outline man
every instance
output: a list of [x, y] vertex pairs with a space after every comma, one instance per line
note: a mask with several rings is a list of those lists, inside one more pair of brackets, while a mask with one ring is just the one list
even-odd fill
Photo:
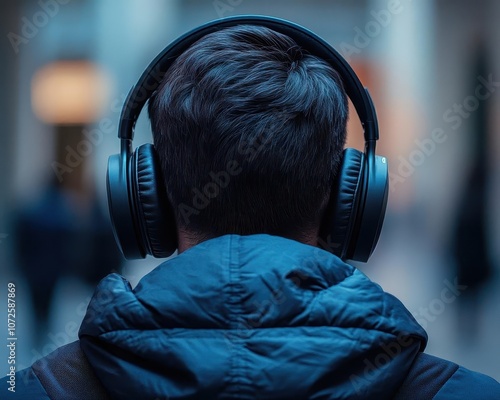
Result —
[[98, 286], [81, 327], [78, 341], [43, 359], [18, 376], [17, 391], [42, 398], [193, 399], [350, 399], [435, 398], [500, 399], [500, 385], [490, 378], [437, 358], [422, 355], [428, 336], [402, 304], [353, 267], [317, 247], [318, 234], [345, 142], [348, 107], [346, 95], [336, 72], [324, 61], [308, 54], [288, 37], [264, 27], [238, 26], [214, 32], [202, 38], [176, 60], [148, 105], [156, 150], [160, 160], [171, 205], [175, 211], [180, 254], [145, 276], [134, 290], [117, 273], [106, 277]]

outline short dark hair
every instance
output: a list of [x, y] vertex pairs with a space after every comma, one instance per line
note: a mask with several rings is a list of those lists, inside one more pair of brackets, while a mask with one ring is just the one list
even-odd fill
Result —
[[266, 233], [287, 237], [295, 237], [318, 225], [324, 211], [345, 142], [348, 113], [347, 97], [338, 74], [328, 63], [302, 49], [290, 37], [261, 26], [242, 25], [218, 31], [204, 36], [176, 59], [148, 104], [155, 145], [164, 175], [167, 191], [179, 227], [204, 239], [231, 233], [242, 234]]

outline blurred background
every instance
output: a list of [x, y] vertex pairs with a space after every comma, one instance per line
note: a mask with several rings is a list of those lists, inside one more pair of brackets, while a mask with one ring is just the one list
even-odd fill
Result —
[[[389, 204], [380, 242], [369, 264], [357, 266], [387, 291], [399, 297], [430, 335], [427, 351], [500, 379], [500, 275], [500, 207], [500, 112], [500, 47], [496, 44], [500, 33], [500, 2], [492, 0], [341, 0], [337, 1], [315, 0], [135, 0], [109, 1], [87, 0], [21, 0], [0, 2], [0, 122], [0, 303], [0, 336], [7, 335], [7, 282], [16, 283], [17, 362], [18, 370], [58, 347], [77, 339], [78, 328], [98, 279], [115, 270], [125, 275], [133, 285], [161, 261], [153, 259], [125, 262], [117, 250], [110, 228], [105, 193], [105, 175], [108, 156], [119, 151], [117, 128], [121, 107], [128, 92], [149, 62], [174, 38], [206, 21], [240, 14], [264, 14], [285, 18], [304, 25], [327, 40], [348, 59], [372, 94], [378, 112], [381, 136], [377, 153], [388, 156], [391, 182]], [[361, 129], [353, 112], [349, 128], [349, 146], [363, 148]], [[137, 125], [135, 145], [151, 141], [149, 121], [143, 114]], [[6, 346], [0, 346], [0, 374], [8, 372]]]

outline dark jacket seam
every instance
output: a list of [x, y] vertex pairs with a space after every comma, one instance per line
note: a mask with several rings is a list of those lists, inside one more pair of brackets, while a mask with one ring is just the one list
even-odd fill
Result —
[[449, 382], [459, 369], [461, 367], [457, 364], [455, 364], [454, 368], [455, 368], [454, 372], [446, 379], [434, 394], [432, 398], [433, 399], [439, 394], [444, 387]]
[[40, 385], [43, 389], [48, 398], [52, 399], [50, 400], [56, 400], [49, 396], [49, 395], [39, 376], [35, 369], [34, 369], [32, 365], [30, 368], [32, 370], [33, 374], [37, 379]]

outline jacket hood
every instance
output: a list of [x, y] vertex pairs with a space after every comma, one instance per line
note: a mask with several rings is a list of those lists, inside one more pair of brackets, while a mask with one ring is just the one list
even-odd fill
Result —
[[418, 351], [423, 351], [427, 340], [426, 333], [400, 301], [372, 282], [360, 271], [321, 249], [279, 237], [264, 235], [241, 236], [228, 235], [204, 242], [165, 262], [143, 278], [134, 290], [124, 278], [117, 274], [112, 274], [103, 279], [96, 289], [79, 332], [81, 346], [97, 376], [113, 398], [126, 399], [256, 399], [378, 399], [391, 398], [403, 381]]

